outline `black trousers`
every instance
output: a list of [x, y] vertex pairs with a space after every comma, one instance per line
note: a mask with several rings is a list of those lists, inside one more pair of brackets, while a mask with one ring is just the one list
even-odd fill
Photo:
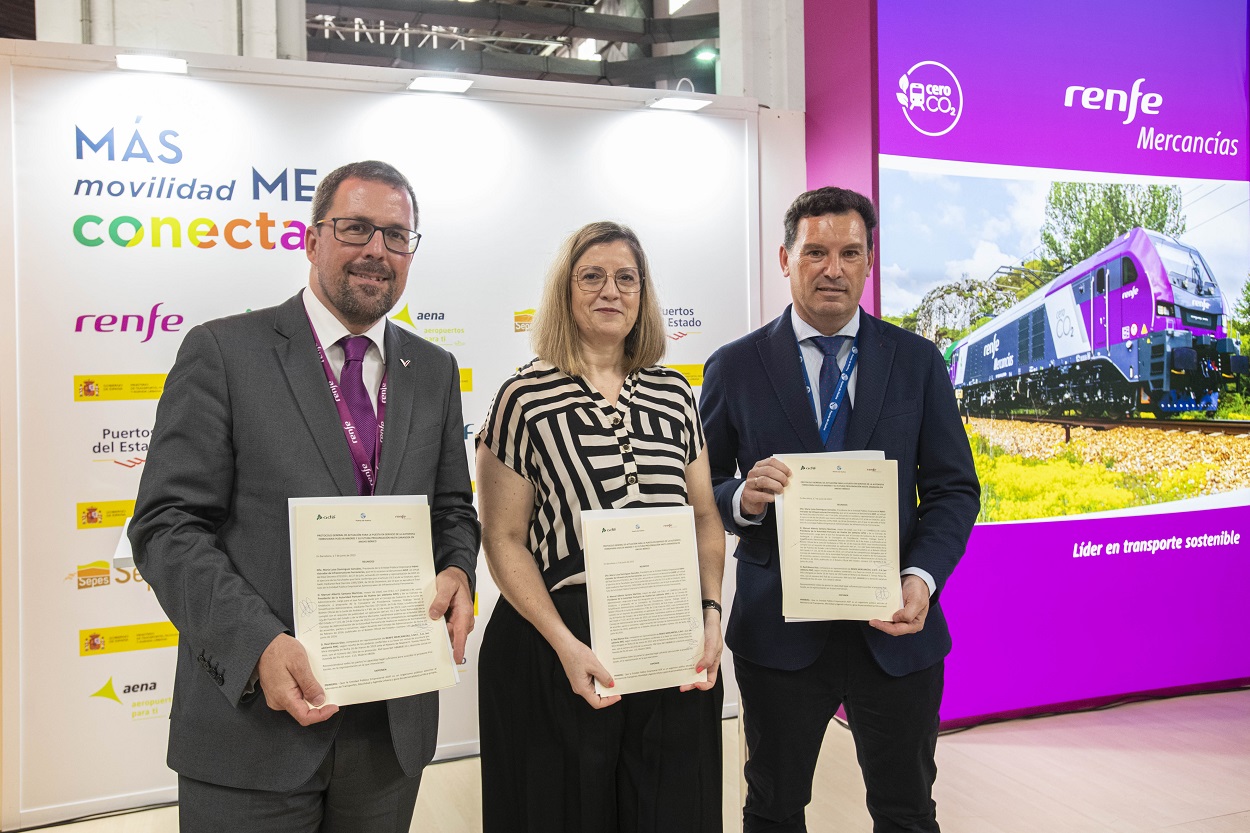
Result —
[[931, 790], [936, 776], [935, 752], [943, 681], [943, 663], [903, 677], [891, 677], [882, 671], [868, 650], [859, 622], [834, 622], [823, 652], [811, 666], [794, 672], [771, 669], [734, 656], [734, 664], [744, 710], [744, 730], [749, 756], [745, 771], [748, 788], [743, 828], [746, 833], [765, 831], [806, 832], [805, 807], [811, 800], [814, 771], [826, 728], [840, 705], [845, 706], [867, 792], [867, 805], [874, 822], [874, 833], [939, 832]]
[[342, 707], [343, 718], [330, 751], [310, 780], [290, 793], [240, 789], [179, 777], [179, 816], [181, 833], [371, 833], [409, 833], [421, 777], [406, 777], [398, 761], [391, 739], [386, 702], [377, 702]]
[[[712, 690], [681, 692], [675, 688], [625, 695], [619, 703], [597, 711], [573, 693], [557, 654], [538, 632], [501, 596], [485, 630], [479, 657], [479, 712], [484, 832], [489, 833], [722, 833], [721, 713], [724, 689], [720, 679]], [[563, 621], [580, 640], [589, 643], [589, 622], [585, 586], [556, 589], [551, 596]]]

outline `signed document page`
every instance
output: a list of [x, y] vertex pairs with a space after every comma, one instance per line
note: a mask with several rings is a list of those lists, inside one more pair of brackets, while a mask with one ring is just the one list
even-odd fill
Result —
[[880, 457], [868, 459], [861, 453], [832, 453], [812, 455], [778, 455], [793, 472], [777, 502], [779, 551], [781, 555], [782, 615], [788, 620], [888, 620], [902, 607], [899, 553], [897, 462]]
[[596, 684], [599, 695], [627, 694], [706, 681], [707, 672], [694, 672], [704, 648], [701, 596], [693, 508], [685, 506], [611, 510], [592, 510], [581, 513], [588, 591], [592, 650], [614, 678], [615, 686], [609, 690]]
[[289, 499], [295, 634], [307, 651], [314, 674], [325, 689], [328, 704], [346, 705], [407, 696], [456, 685], [458, 677], [444, 620], [429, 620], [428, 609], [436, 591], [429, 509], [424, 495], [336, 498], [301, 498]]

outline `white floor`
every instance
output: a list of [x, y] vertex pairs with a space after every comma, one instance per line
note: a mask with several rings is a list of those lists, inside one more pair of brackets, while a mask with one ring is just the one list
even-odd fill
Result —
[[[936, 794], [943, 833], [1250, 833], [1250, 689], [1133, 704], [1112, 709], [988, 725], [943, 737], [939, 742]], [[871, 829], [849, 732], [835, 724], [828, 734], [817, 774], [815, 797], [807, 815], [811, 832], [868, 833]], [[477, 758], [434, 765], [426, 771], [413, 829], [422, 833], [469, 833], [480, 829], [481, 801]], [[67, 833], [176, 833], [176, 808], [164, 808], [55, 827]], [[725, 721], [725, 831], [738, 830], [738, 721]]]

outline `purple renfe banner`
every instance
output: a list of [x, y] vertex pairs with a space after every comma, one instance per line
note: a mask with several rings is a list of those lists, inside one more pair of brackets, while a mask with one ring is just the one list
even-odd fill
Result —
[[1246, 90], [1247, 0], [1206, 0], [1198, 5], [1165, 0], [1054, 0], [1044, 3], [1004, 3], [994, 0], [935, 3], [930, 0], [893, 0], [878, 3], [878, 86], [879, 152], [890, 155], [1044, 168], [1245, 181], [1250, 178], [1250, 148]]
[[1023, 523], [985, 524], [975, 526], [967, 554], [943, 591], [942, 601], [956, 645], [947, 659], [942, 719], [945, 724], [973, 716], [1023, 711], [1134, 692], [1155, 691], [1250, 677], [1250, 648], [1246, 645], [1244, 625], [1235, 623], [1235, 588], [1244, 583], [1250, 559], [1250, 509], [1243, 506], [1199, 511]]

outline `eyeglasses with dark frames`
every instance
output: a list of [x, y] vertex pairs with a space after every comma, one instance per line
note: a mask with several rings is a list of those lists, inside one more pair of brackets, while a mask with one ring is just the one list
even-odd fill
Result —
[[335, 240], [351, 245], [364, 246], [371, 241], [375, 232], [381, 232], [385, 247], [392, 252], [405, 255], [414, 253], [418, 248], [422, 235], [417, 231], [402, 227], [379, 227], [367, 221], [356, 218], [335, 217], [318, 221], [317, 225], [331, 223]]
[[[609, 273], [604, 268], [596, 266], [581, 266], [575, 271], [574, 276], [576, 283], [581, 290], [589, 292], [598, 292], [604, 287], [609, 277]], [[618, 291], [624, 294], [634, 294], [640, 292], [644, 278], [637, 268], [630, 267], [618, 270], [611, 276]]]

